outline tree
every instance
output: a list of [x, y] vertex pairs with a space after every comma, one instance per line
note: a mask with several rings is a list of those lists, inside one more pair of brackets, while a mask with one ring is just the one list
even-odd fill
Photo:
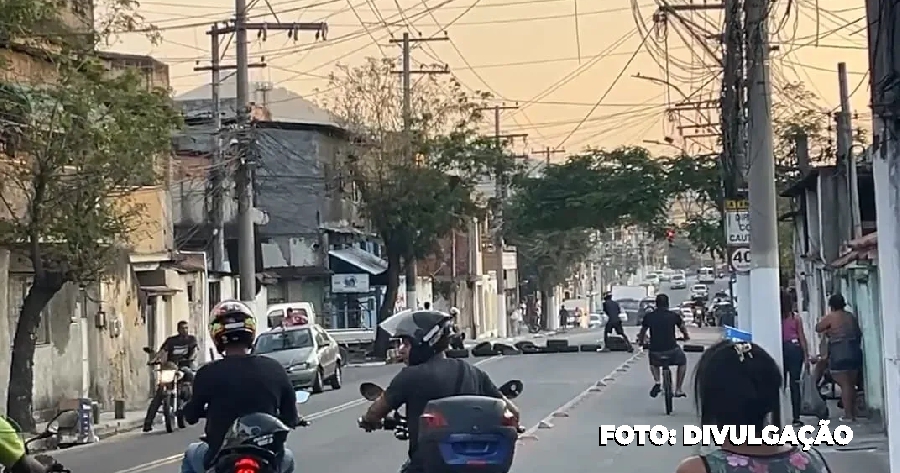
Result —
[[724, 204], [724, 194], [722, 186], [722, 171], [718, 157], [714, 155], [702, 155], [698, 156], [680, 155], [666, 160], [667, 172], [667, 186], [671, 195], [678, 202], [686, 203], [685, 212], [685, 221], [681, 226], [681, 230], [697, 251], [715, 258], [723, 258], [726, 244], [721, 211]]
[[134, 27], [138, 18], [131, 14], [131, 3], [115, 3], [115, 14], [104, 20], [97, 37], [70, 29], [57, 15], [56, 3], [37, 0], [15, 0], [0, 7], [0, 23], [17, 25], [7, 45], [42, 66], [40, 77], [15, 70], [15, 62], [3, 62], [5, 80], [0, 83], [0, 117], [4, 156], [0, 161], [1, 205], [6, 214], [0, 224], [0, 244], [21, 250], [30, 261], [34, 275], [19, 314], [13, 341], [7, 413], [25, 429], [34, 429], [32, 414], [33, 364], [36, 336], [44, 307], [66, 283], [88, 284], [99, 280], [119, 254], [142, 211], [141, 207], [129, 201], [129, 195], [141, 186], [157, 183], [163, 169], [161, 158], [171, 151], [171, 133], [179, 121], [166, 90], [149, 88], [136, 73], [125, 71], [115, 74], [108, 72], [94, 51], [94, 40], [105, 40], [119, 27]]
[[[581, 154], [572, 156], [563, 164], [546, 166], [542, 176], [534, 177], [521, 176], [515, 183], [515, 190], [507, 209], [504, 233], [511, 243], [515, 244], [519, 252], [523, 275], [536, 282], [537, 289], [546, 294], [551, 288], [563, 282], [576, 265], [584, 261], [594, 250], [593, 232], [621, 225], [639, 225], [650, 228], [658, 228], [666, 210], [667, 194], [664, 168], [644, 148], [624, 147], [609, 151], [590, 148]], [[545, 302], [542, 307], [546, 311], [550, 309]], [[545, 321], [550, 313], [545, 312]]]
[[[392, 315], [399, 288], [399, 276], [410, 264], [435, 252], [439, 246], [439, 241], [454, 229], [462, 229], [483, 210], [472, 197], [478, 180], [501, 166], [511, 166], [504, 152], [494, 142], [477, 134], [480, 103], [469, 99], [455, 80], [443, 80], [437, 75], [429, 75], [415, 83], [411, 93], [410, 133], [404, 135], [401, 89], [391, 60], [369, 58], [361, 67], [340, 66], [330, 77], [328, 91], [321, 103], [351, 135], [342, 169], [360, 192], [362, 212], [384, 243], [388, 269], [386, 294], [378, 313], [379, 322]], [[386, 346], [380, 338], [376, 344], [376, 355], [384, 356]]]

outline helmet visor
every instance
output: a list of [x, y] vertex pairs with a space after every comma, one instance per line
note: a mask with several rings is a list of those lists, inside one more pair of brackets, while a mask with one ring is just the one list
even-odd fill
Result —
[[415, 338], [417, 333], [420, 329], [416, 322], [415, 318], [413, 317], [414, 311], [410, 310], [404, 310], [389, 317], [380, 323], [378, 326], [387, 332], [391, 338], [410, 337]]

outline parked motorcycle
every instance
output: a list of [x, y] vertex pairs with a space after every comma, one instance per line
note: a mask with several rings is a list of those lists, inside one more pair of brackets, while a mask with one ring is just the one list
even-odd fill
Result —
[[[182, 429], [186, 427], [182, 409], [183, 405], [190, 399], [192, 391], [192, 377], [189, 368], [180, 368], [172, 362], [161, 363], [155, 359], [147, 364], [156, 367], [156, 375], [157, 389], [161, 391], [163, 397], [162, 408], [166, 431], [171, 434], [176, 426]], [[144, 347], [144, 351], [151, 355], [156, 353], [149, 347]]]
[[[72, 410], [66, 410], [61, 412], [48, 423], [44, 431], [36, 436], [24, 442], [25, 454], [30, 455], [30, 445], [36, 441], [48, 439], [55, 436], [61, 431], [70, 431], [76, 428], [78, 421], [78, 415], [76, 411]], [[53, 457], [47, 454], [39, 454], [31, 456], [37, 461], [48, 468], [48, 472], [63, 473], [70, 473], [70, 471], [57, 462]], [[17, 433], [21, 430], [15, 422], [11, 419], [7, 417], [7, 421], [15, 428]], [[6, 469], [0, 464], [0, 473], [5, 473]]]
[[[226, 434], [221, 448], [215, 457], [210, 473], [293, 473], [293, 464], [288, 471], [282, 471], [282, 460], [285, 449], [284, 445], [290, 430], [276, 417], [260, 413], [239, 417]], [[296, 391], [296, 404], [302, 404], [308, 401], [310, 394], [306, 391]], [[306, 427], [310, 425], [308, 421], [301, 421], [300, 426]]]
[[[424, 414], [420, 418], [419, 447], [423, 453], [424, 466], [426, 473], [507, 473], [511, 467], [519, 434], [525, 431], [507, 408], [504, 400], [482, 396], [453, 396], [430, 401], [426, 406]], [[397, 440], [409, 440], [408, 419], [395, 410], [383, 419], [382, 430], [392, 430]], [[384, 392], [381, 387], [365, 381], [360, 387], [360, 394], [369, 401], [377, 400]], [[514, 398], [521, 394], [524, 386], [520, 380], [510, 380], [498, 389], [508, 398]]]

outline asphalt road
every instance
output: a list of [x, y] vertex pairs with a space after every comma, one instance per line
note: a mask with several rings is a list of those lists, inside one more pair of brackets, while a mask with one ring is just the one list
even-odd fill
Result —
[[[345, 370], [344, 387], [337, 391], [329, 390], [313, 397], [301, 407], [301, 412], [312, 422], [312, 426], [292, 432], [287, 443], [297, 458], [297, 471], [328, 471], [332, 473], [395, 473], [405, 456], [406, 443], [398, 441], [387, 431], [368, 434], [356, 428], [356, 419], [366, 410], [367, 402], [359, 398], [358, 387], [364, 380], [386, 386], [399, 366], [367, 366]], [[542, 437], [544, 429], [537, 429], [538, 423], [599, 380], [612, 373], [632, 355], [625, 353], [569, 353], [469, 359], [486, 370], [498, 385], [510, 379], [521, 379], [525, 386], [524, 392], [516, 401], [522, 412], [522, 424]], [[171, 434], [158, 431], [149, 434], [131, 433], [104, 440], [97, 444], [53, 453], [58, 461], [75, 472], [110, 473], [159, 473], [176, 471], [184, 448], [202, 434], [199, 425]], [[603, 334], [594, 331], [566, 336], [572, 344], [594, 342]], [[595, 427], [589, 443], [596, 442], [597, 436]]]

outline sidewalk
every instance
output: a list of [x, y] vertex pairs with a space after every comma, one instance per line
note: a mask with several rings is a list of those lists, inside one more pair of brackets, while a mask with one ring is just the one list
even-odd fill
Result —
[[[144, 418], [146, 414], [146, 410], [134, 411], [126, 411], [124, 419], [115, 419], [114, 412], [100, 412], [99, 421], [93, 425], [94, 430], [95, 440], [98, 441], [120, 434], [140, 429], [142, 427]], [[154, 421], [154, 428], [158, 429], [162, 428], [162, 417], [159, 413]], [[40, 423], [36, 426], [38, 431], [44, 431], [48, 423]], [[48, 442], [41, 448], [55, 448], [55, 439], [52, 439], [54, 444]]]

